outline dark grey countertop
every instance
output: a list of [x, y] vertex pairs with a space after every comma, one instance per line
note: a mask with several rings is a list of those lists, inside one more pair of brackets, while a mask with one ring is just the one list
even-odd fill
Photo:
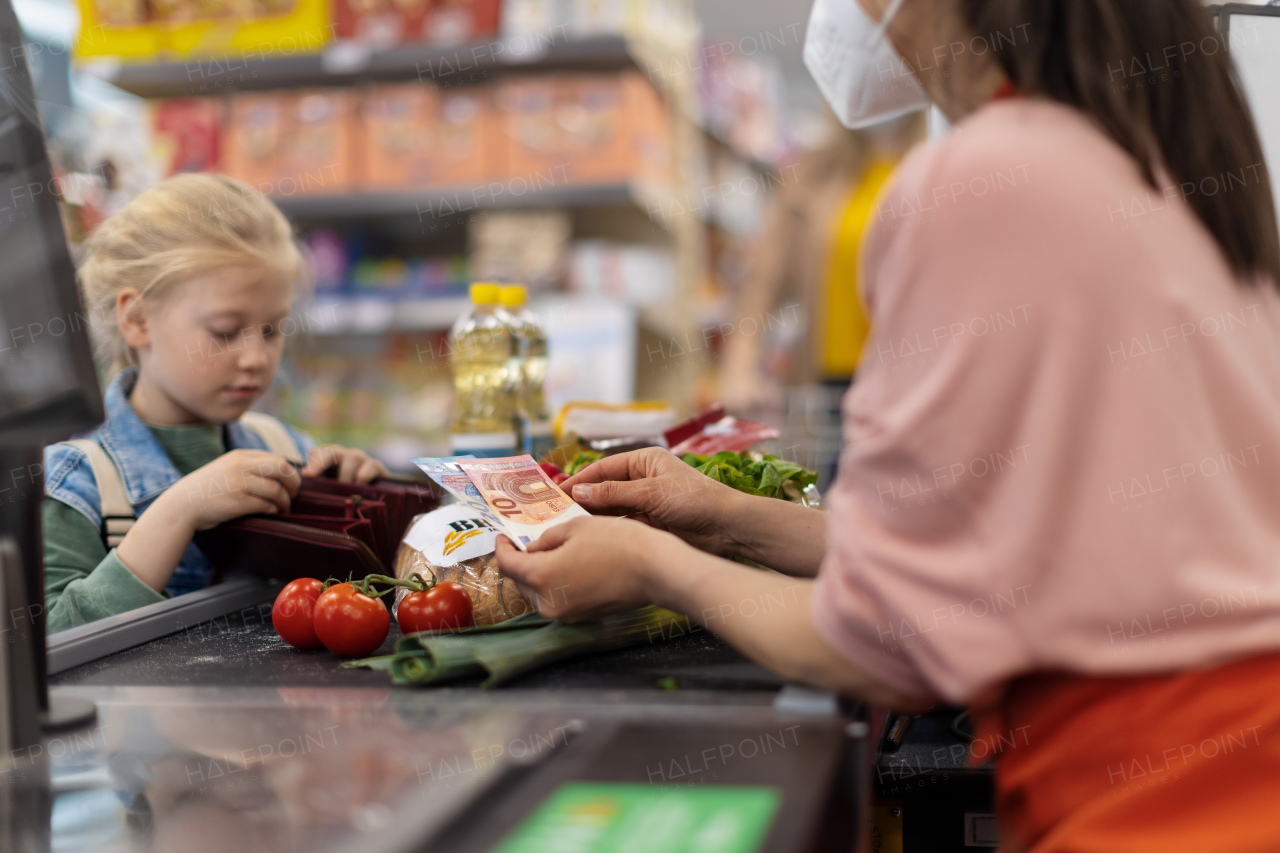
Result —
[[[387, 672], [339, 668], [340, 659], [325, 650], [301, 651], [284, 644], [270, 624], [270, 602], [209, 621], [54, 675], [50, 686], [293, 687], [390, 687]], [[761, 700], [767, 703], [783, 685], [782, 680], [747, 660], [709, 632], [701, 631], [686, 636], [561, 662], [528, 675], [496, 691], [526, 690], [653, 691], [655, 698], [688, 690], [762, 693]], [[408, 690], [482, 693], [478, 677], [438, 686], [403, 688]], [[379, 654], [389, 654], [401, 633], [395, 623]]]

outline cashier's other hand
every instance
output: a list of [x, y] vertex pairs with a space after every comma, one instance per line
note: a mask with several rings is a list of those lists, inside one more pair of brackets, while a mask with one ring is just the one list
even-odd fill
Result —
[[592, 620], [611, 614], [635, 609], [651, 603], [647, 590], [650, 563], [664, 551], [664, 541], [683, 548], [666, 534], [631, 520], [599, 517], [579, 518], [548, 530], [523, 553], [504, 536], [497, 537], [496, 555], [501, 574], [513, 579], [529, 601], [542, 615], [569, 623]]
[[584, 509], [598, 515], [626, 515], [659, 529], [669, 531], [696, 548], [721, 556], [728, 555], [733, 544], [728, 533], [735, 503], [741, 497], [740, 493], [700, 473], [667, 450], [654, 447], [607, 457], [590, 465], [560, 485]]
[[319, 477], [332, 468], [336, 467], [335, 478], [341, 482], [366, 484], [389, 474], [384, 465], [361, 450], [337, 445], [327, 445], [311, 449], [305, 466], [301, 471], [301, 475], [307, 477]]

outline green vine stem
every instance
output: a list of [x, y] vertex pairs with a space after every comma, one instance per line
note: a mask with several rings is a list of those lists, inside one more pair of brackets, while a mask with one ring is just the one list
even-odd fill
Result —
[[[407, 579], [402, 579], [376, 574], [369, 575], [357, 582], [349, 578], [345, 583], [350, 583], [361, 593], [372, 598], [380, 598], [400, 587], [408, 588], [413, 592], [422, 592], [430, 589], [437, 583], [434, 576], [428, 579], [415, 572]], [[336, 578], [329, 578], [322, 584], [322, 593], [335, 584], [344, 583]], [[387, 587], [379, 592], [373, 588], [375, 584]]]

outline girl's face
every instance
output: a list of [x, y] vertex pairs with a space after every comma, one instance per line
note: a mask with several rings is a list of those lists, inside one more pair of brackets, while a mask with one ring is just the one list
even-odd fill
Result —
[[122, 334], [138, 355], [139, 375], [132, 399], [142, 418], [157, 424], [226, 423], [240, 418], [267, 389], [278, 365], [285, 341], [279, 326], [291, 312], [292, 282], [268, 270], [250, 267], [230, 267], [179, 283], [161, 299], [142, 302], [133, 310], [123, 303], [126, 292], [117, 304]]

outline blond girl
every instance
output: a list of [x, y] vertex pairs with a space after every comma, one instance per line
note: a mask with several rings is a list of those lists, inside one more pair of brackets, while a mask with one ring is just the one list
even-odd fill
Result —
[[[287, 318], [306, 269], [286, 219], [258, 190], [223, 176], [188, 174], [169, 179], [141, 194], [90, 236], [80, 278], [99, 356], [114, 374], [106, 394], [106, 422], [83, 440], [49, 446], [45, 452], [46, 493], [43, 510], [48, 627], [53, 632], [206, 587], [213, 569], [192, 541], [194, 533], [247, 514], [286, 512], [303, 476], [314, 476], [336, 466], [339, 480], [365, 483], [387, 473], [381, 464], [358, 450], [334, 446], [317, 447], [305, 434], [249, 409], [271, 384], [283, 350], [282, 322]], [[125, 507], [106, 514], [101, 486], [111, 507]]]

